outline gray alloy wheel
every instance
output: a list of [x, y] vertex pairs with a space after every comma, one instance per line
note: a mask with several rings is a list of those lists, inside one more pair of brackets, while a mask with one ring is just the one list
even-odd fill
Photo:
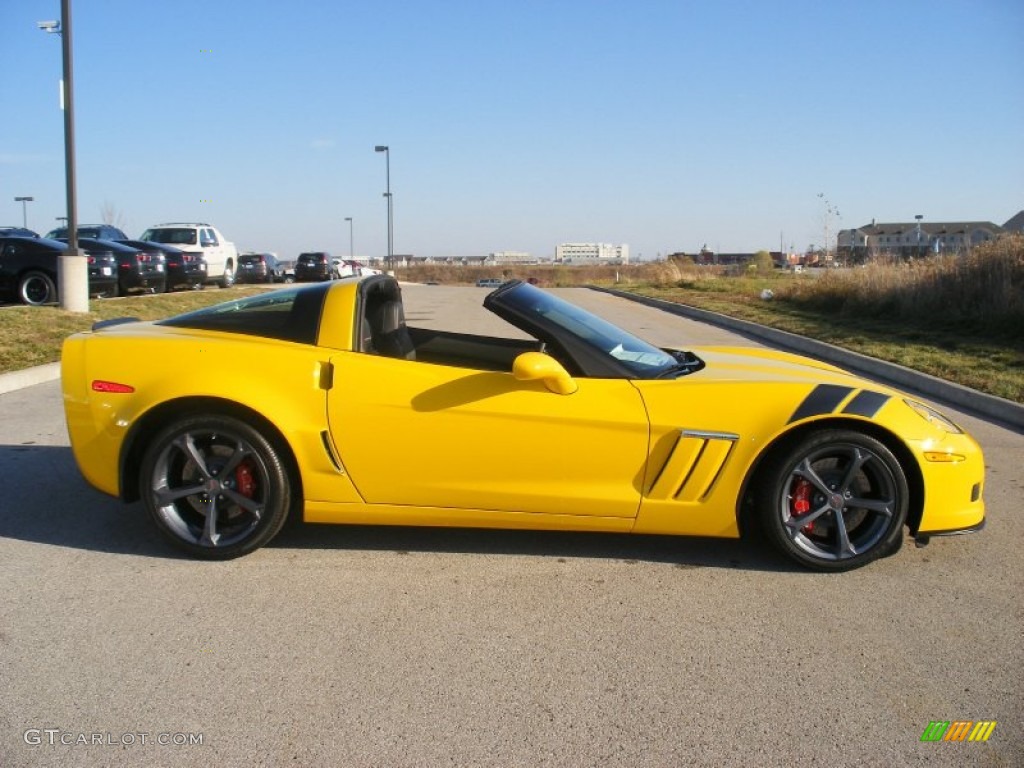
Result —
[[246, 554], [266, 544], [277, 534], [287, 518], [292, 498], [289, 475], [274, 445], [255, 428], [233, 417], [209, 415], [184, 418], [161, 431], [148, 447], [141, 466], [140, 483], [144, 504], [160, 531], [174, 544], [190, 554], [205, 559], [229, 559]]
[[909, 491], [905, 475], [897, 459], [885, 445], [868, 435], [849, 430], [828, 430], [809, 435], [770, 459], [764, 469], [756, 503], [762, 526], [770, 540], [786, 556], [809, 568], [825, 571], [847, 571], [899, 550], [907, 514]]
[[34, 270], [26, 273], [20, 278], [18, 285], [18, 297], [25, 304], [36, 306], [57, 302], [57, 291], [56, 286], [52, 278], [44, 272]]

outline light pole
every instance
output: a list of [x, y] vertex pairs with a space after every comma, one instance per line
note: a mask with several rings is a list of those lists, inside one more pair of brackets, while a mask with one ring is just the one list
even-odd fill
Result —
[[21, 202], [23, 206], [23, 228], [27, 229], [27, 202], [34, 202], [34, 197], [30, 196], [17, 196], [14, 198], [15, 202]]
[[39, 28], [48, 33], [58, 33], [62, 38], [64, 130], [65, 134], [65, 159], [68, 230], [68, 249], [61, 254], [59, 261], [59, 290], [61, 307], [69, 312], [89, 312], [88, 274], [86, 257], [78, 250], [74, 127], [72, 21], [70, 0], [61, 0], [61, 22], [47, 21], [36, 23]]
[[386, 191], [384, 195], [387, 199], [387, 240], [388, 244], [387, 255], [387, 263], [389, 268], [393, 268], [393, 200], [390, 188], [390, 155], [389, 146], [385, 145], [375, 145], [375, 152], [384, 152], [386, 159]]
[[354, 260], [354, 250], [353, 221], [353, 217], [346, 217], [345, 220], [349, 223], [350, 235], [350, 260]]

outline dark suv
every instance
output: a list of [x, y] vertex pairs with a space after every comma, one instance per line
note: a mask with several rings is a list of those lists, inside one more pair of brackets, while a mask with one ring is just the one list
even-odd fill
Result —
[[309, 252], [300, 254], [295, 265], [295, 282], [323, 281], [331, 279], [334, 275], [332, 261], [330, 254], [325, 252]]
[[[166, 288], [166, 259], [163, 253], [155, 248], [141, 247], [126, 244], [129, 239], [125, 233], [118, 228], [110, 225], [81, 225], [77, 230], [80, 245], [84, 248], [110, 250], [118, 260], [118, 293], [122, 296], [135, 289], [158, 293], [164, 292]], [[49, 232], [47, 237], [66, 242], [68, 231], [65, 226]]]
[[268, 283], [283, 282], [285, 278], [283, 265], [273, 253], [243, 253], [238, 258], [238, 266], [235, 278], [237, 283]]

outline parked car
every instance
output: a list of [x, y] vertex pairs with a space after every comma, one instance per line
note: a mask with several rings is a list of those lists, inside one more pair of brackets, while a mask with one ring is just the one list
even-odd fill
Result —
[[206, 282], [207, 268], [204, 258], [197, 254], [188, 253], [176, 247], [148, 241], [136, 240], [118, 240], [121, 244], [151, 252], [156, 250], [163, 254], [165, 261], [166, 291], [170, 292], [179, 288], [187, 288], [191, 289], [200, 288]]
[[724, 537], [756, 536], [799, 565], [822, 571], [848, 571], [899, 551], [907, 530], [920, 542], [932, 536], [980, 530], [985, 521], [983, 452], [971, 436], [937, 410], [901, 392], [808, 358], [767, 349], [657, 347], [540, 288], [513, 279], [487, 295], [483, 306], [517, 330], [500, 337], [406, 326], [400, 286], [390, 276], [282, 288], [157, 322], [104, 323], [64, 340], [61, 378], [71, 445], [78, 466], [91, 486], [126, 502], [139, 501], [167, 541], [198, 558], [225, 559], [244, 555], [270, 542], [294, 511], [313, 523], [427, 525]]
[[[0, 294], [29, 305], [39, 305], [53, 303], [58, 300], [59, 256], [67, 250], [67, 245], [60, 241], [34, 236], [11, 236], [0, 233]], [[117, 261], [112, 252], [101, 249], [88, 249], [83, 247], [88, 265], [89, 294], [93, 296], [115, 296], [117, 289]]]
[[482, 278], [477, 281], [476, 285], [477, 287], [494, 288], [500, 287], [505, 281], [499, 278]]
[[160, 224], [149, 228], [138, 239], [178, 247], [187, 253], [204, 258], [207, 269], [206, 281], [226, 289], [234, 284], [238, 260], [237, 250], [234, 244], [226, 239], [215, 226], [205, 223], [195, 223], [184, 222]]
[[236, 281], [240, 283], [266, 283], [285, 282], [285, 272], [283, 264], [274, 253], [259, 253], [252, 252], [239, 255]]
[[381, 271], [371, 268], [356, 260], [333, 258], [332, 263], [333, 277], [338, 278], [356, 276], [369, 276], [381, 274]]
[[306, 252], [300, 254], [295, 265], [295, 282], [304, 282], [329, 280], [336, 277], [334, 261], [328, 252]]
[[0, 226], [0, 236], [12, 236], [38, 238], [41, 236], [34, 231], [24, 227], [10, 226]]
[[[77, 228], [78, 237], [116, 241], [125, 240], [129, 239], [127, 235], [119, 228], [113, 225], [101, 224], [83, 225], [79, 224]], [[45, 237], [55, 239], [66, 240], [68, 236], [68, 228], [65, 226], [50, 231]]]
[[[78, 225], [77, 230], [79, 243], [97, 243], [110, 245], [119, 263], [119, 280], [118, 293], [123, 296], [134, 290], [162, 293], [166, 290], [166, 258], [160, 247], [137, 241], [133, 241], [120, 229], [112, 225], [99, 224], [97, 225]], [[66, 242], [68, 237], [68, 227], [61, 227], [48, 232], [48, 237]]]
[[[166, 279], [165, 260], [163, 254], [154, 250], [146, 250], [113, 241], [78, 236], [79, 248], [112, 252], [118, 261], [118, 295], [126, 295], [132, 291], [140, 290], [145, 292], [162, 293], [166, 288]], [[57, 238], [65, 243], [67, 238]]]

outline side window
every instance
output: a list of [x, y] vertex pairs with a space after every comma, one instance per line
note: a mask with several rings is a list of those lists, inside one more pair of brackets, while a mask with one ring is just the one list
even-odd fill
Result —
[[212, 230], [204, 228], [201, 232], [201, 245], [204, 247], [213, 247], [219, 245], [216, 237]]

